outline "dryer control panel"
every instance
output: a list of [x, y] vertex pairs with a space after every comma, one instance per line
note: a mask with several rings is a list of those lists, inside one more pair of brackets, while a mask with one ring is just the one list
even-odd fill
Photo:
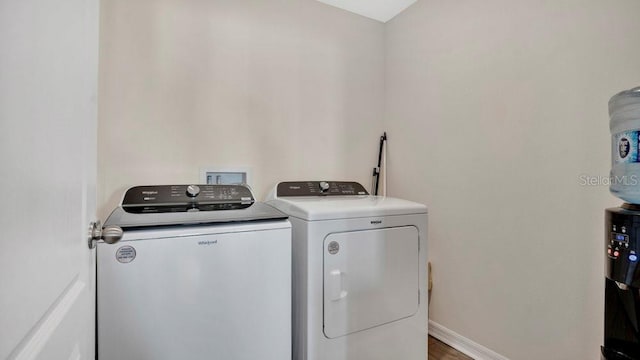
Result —
[[370, 195], [361, 184], [356, 182], [336, 181], [298, 181], [294, 182], [282, 182], [277, 185], [277, 197], [310, 196], [347, 196]]

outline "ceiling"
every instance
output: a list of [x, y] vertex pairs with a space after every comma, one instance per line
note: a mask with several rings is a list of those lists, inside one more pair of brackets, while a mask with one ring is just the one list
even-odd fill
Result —
[[369, 18], [377, 20], [384, 23], [388, 21], [417, 1], [418, 0], [317, 0], [323, 3], [343, 9]]

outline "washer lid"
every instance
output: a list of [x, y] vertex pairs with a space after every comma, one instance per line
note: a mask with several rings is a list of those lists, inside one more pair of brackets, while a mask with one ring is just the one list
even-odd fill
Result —
[[211, 211], [181, 212], [171, 213], [172, 212], [150, 213], [133, 213], [125, 211], [122, 207], [116, 208], [106, 220], [104, 226], [115, 225], [125, 229], [183, 225], [198, 225], [222, 223], [268, 220], [288, 219], [287, 215], [263, 203], [254, 203], [251, 207], [239, 210]]
[[417, 214], [427, 214], [427, 206], [418, 203], [400, 199], [388, 197], [364, 195], [366, 196], [345, 196], [278, 198], [266, 202], [290, 216], [310, 221], [365, 217]]
[[287, 219], [286, 215], [269, 206], [256, 202], [254, 197], [249, 187], [245, 185], [207, 185], [159, 185], [137, 186], [131, 188], [126, 191], [120, 206], [116, 208], [105, 222], [105, 226], [116, 225], [122, 228], [140, 228], [158, 226], [205, 224], [277, 219]]

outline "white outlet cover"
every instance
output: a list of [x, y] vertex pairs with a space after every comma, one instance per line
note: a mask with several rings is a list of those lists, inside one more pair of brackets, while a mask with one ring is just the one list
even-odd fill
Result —
[[251, 186], [251, 169], [248, 167], [209, 167], [200, 169], [201, 184], [245, 184]]
[[323, 3], [336, 7], [385, 23], [390, 20], [417, 1], [418, 0], [317, 0]]

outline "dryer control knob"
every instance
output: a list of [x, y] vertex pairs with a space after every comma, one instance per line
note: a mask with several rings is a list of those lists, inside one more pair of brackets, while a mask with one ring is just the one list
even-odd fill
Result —
[[326, 192], [330, 187], [329, 183], [325, 181], [321, 181], [320, 183], [319, 181], [319, 187], [321, 191], [322, 192]]
[[186, 195], [190, 197], [197, 197], [200, 192], [200, 190], [199, 186], [195, 185], [188, 185], [186, 191]]

